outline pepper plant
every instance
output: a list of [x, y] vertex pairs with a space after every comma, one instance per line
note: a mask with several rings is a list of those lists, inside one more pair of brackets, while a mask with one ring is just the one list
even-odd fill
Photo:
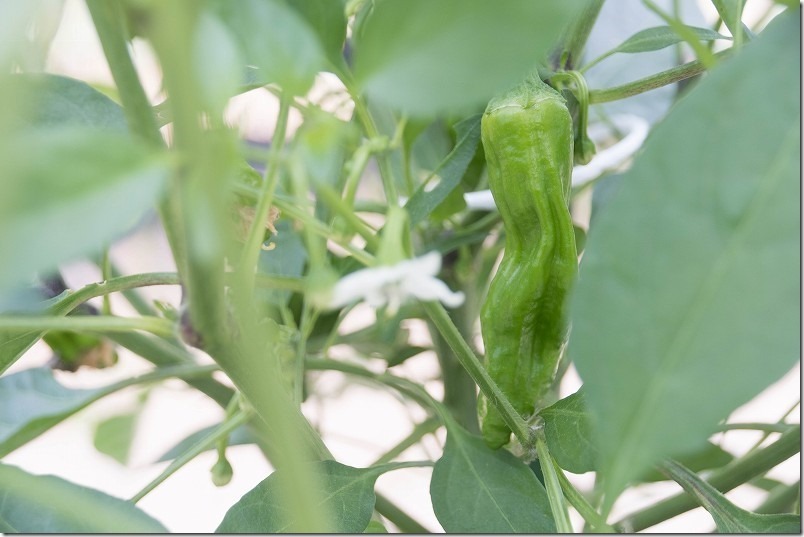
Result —
[[[781, 480], [772, 470], [800, 452], [800, 428], [791, 409], [779, 408], [762, 423], [740, 423], [729, 416], [795, 367], [800, 355], [800, 8], [797, 2], [769, 2], [749, 22], [743, 1], [712, 0], [710, 22], [689, 2], [574, 0], [201, 0], [85, 0], [115, 87], [46, 72], [44, 58], [58, 25], [52, 11], [60, 2], [0, 2], [0, 160], [3, 164], [0, 229], [0, 456], [5, 457], [112, 393], [178, 378], [222, 407], [223, 421], [182, 441], [164, 458], [172, 462], [133, 497], [111, 494], [0, 462], [0, 529], [5, 532], [166, 532], [138, 503], [202, 451], [218, 452], [210, 480], [226, 487], [232, 476], [230, 443], [255, 444], [274, 469], [229, 509], [212, 532], [630, 532], [643, 530], [700, 506], [710, 513], [711, 523], [691, 530], [800, 533], [800, 475]], [[321, 370], [393, 393], [424, 411], [407, 437], [373, 463], [357, 468], [338, 461], [307, 414]], [[159, 221], [169, 244], [174, 272], [123, 273], [109, 248], [150, 215]], [[378, 476], [428, 468], [432, 509], [441, 527], [429, 527], [374, 490]], [[269, 92], [278, 104], [276, 123], [263, 126], [268, 146], [249, 144], [225, 118], [229, 100], [248, 91]], [[79, 368], [113, 368], [137, 354], [152, 365], [147, 373], [89, 389], [72, 388], [66, 378]], [[133, 59], [132, 41], [153, 51], [162, 75], [160, 99], [148, 99]], [[675, 495], [638, 509], [614, 504], [627, 491], [663, 479], [680, 485]], [[99, 281], [71, 289], [61, 271], [78, 258], [98, 265]], [[739, 428], [760, 431], [761, 441], [743, 454], [721, 448], [723, 433]], [[438, 365], [437, 389], [413, 380], [399, 366], [409, 359]], [[763, 491], [759, 506], [739, 506], [723, 494], [743, 484]], [[42, 339], [57, 359], [50, 366], [28, 367], [25, 353]], [[180, 286], [181, 303], [157, 303], [142, 293], [148, 286]], [[404, 452], [431, 435], [443, 444], [429, 460], [411, 460]], [[336, 80], [334, 97], [316, 100], [310, 90], [320, 80]], [[96, 440], [117, 441], [123, 416], [99, 429]], [[416, 323], [430, 332], [426, 344], [412, 341], [406, 328]], [[569, 394], [561, 383], [574, 368], [583, 385]], [[375, 322], [355, 331], [348, 319], [368, 313]], [[112, 294], [122, 294], [134, 315], [112, 307]]]

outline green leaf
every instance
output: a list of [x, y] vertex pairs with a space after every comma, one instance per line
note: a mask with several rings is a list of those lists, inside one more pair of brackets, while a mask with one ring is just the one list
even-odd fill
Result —
[[72, 389], [64, 387], [54, 379], [52, 371], [47, 367], [29, 369], [13, 374], [0, 377], [0, 457], [4, 456], [100, 398], [109, 393], [103, 389]]
[[202, 13], [196, 26], [192, 46], [192, 54], [193, 66], [197, 76], [199, 92], [213, 110], [222, 110], [230, 98], [240, 92], [243, 62], [239, 45], [229, 29], [217, 18], [208, 13]]
[[728, 500], [718, 490], [681, 464], [670, 461], [663, 465], [664, 471], [674, 480], [678, 483], [702, 506], [711, 514], [716, 524], [719, 533], [774, 533], [801, 534], [801, 519], [800, 515], [784, 514], [756, 514], [737, 507]]
[[328, 60], [338, 67], [343, 63], [342, 52], [346, 36], [347, 24], [345, 13], [346, 0], [288, 0], [289, 6], [298, 12], [315, 32]]
[[597, 448], [592, 437], [591, 426], [585, 403], [584, 391], [582, 390], [558, 401], [538, 414], [543, 418], [545, 435], [549, 451], [560, 467], [570, 472], [578, 474], [596, 470]]
[[[549, 450], [556, 462], [565, 470], [579, 474], [596, 470], [598, 451], [592, 432], [591, 420], [586, 408], [584, 388], [557, 402], [539, 413], [544, 421], [545, 434]], [[677, 458], [685, 465], [696, 471], [711, 469], [724, 466], [733, 460], [733, 456], [718, 446], [707, 442], [704, 446]], [[651, 469], [634, 479], [639, 482], [649, 482], [665, 480], [664, 476], [657, 470]]]
[[7, 142], [0, 152], [4, 163], [4, 190], [0, 202], [0, 289], [26, 281], [34, 272], [52, 270], [58, 263], [97, 251], [134, 226], [154, 203], [169, 173], [164, 159], [125, 135], [84, 128], [60, 128], [22, 133], [16, 139]]
[[[4, 372], [7, 368], [15, 362], [37, 341], [41, 338], [44, 332], [40, 331], [24, 332], [4, 332], [0, 331], [0, 373]], [[62, 295], [50, 305], [46, 313], [51, 316], [64, 316], [79, 305], [72, 299], [68, 293]]]
[[167, 533], [167, 528], [128, 501], [116, 498], [96, 490], [78, 485], [54, 476], [39, 476], [30, 474], [18, 468], [0, 463], [0, 488], [3, 500], [0, 504], [0, 526], [5, 531], [18, 533]]
[[[605, 59], [617, 53], [624, 53], [633, 54], [660, 50], [673, 45], [684, 42], [684, 39], [669, 26], [660, 26], [645, 29], [633, 35], [621, 44], [613, 49], [608, 51], [589, 63], [584, 69], [587, 69]], [[695, 35], [699, 41], [731, 40], [731, 38], [707, 28], [687, 26], [691, 33]]]
[[[335, 525], [332, 529], [332, 533], [361, 533], [367, 528], [374, 508], [375, 499], [374, 486], [377, 477], [387, 470], [392, 469], [392, 465], [363, 469], [350, 467], [331, 460], [313, 463], [314, 471], [322, 487], [321, 497], [325, 500], [319, 507], [326, 511]], [[274, 472], [245, 495], [228, 510], [216, 533], [285, 533], [293, 521], [287, 519], [288, 510], [285, 506], [285, 500], [281, 495], [286, 488], [282, 486], [282, 475], [278, 472]]]
[[620, 188], [591, 229], [572, 306], [573, 328], [569, 351], [581, 375], [600, 450], [600, 469], [605, 477], [607, 508], [626, 484], [660, 459], [694, 450], [715, 431], [718, 422], [787, 372], [799, 358], [800, 161], [798, 72], [787, 67], [799, 63], [799, 26], [797, 16], [787, 16], [714, 70], [678, 104], [668, 118], [655, 129], [630, 171], [623, 176]]
[[[163, 454], [159, 458], [156, 462], [166, 462], [177, 458], [194, 446], [201, 440], [205, 438], [215, 429], [220, 425], [214, 425], [206, 427], [187, 436]], [[230, 433], [228, 444], [230, 446], [238, 445], [253, 444], [257, 442], [255, 436], [251, 434], [246, 426], [240, 426]], [[210, 446], [209, 450], [215, 449], [217, 446]]]
[[82, 81], [52, 74], [18, 74], [9, 78], [7, 84], [15, 91], [23, 92], [27, 95], [26, 112], [23, 124], [27, 126], [44, 127], [67, 126], [86, 126], [123, 133], [127, 131], [127, 124], [122, 108], [108, 97]]
[[431, 480], [430, 493], [435, 514], [444, 529], [448, 533], [554, 533], [556, 529], [545, 489], [530, 469], [521, 461], [504, 449], [494, 451], [487, 447], [481, 438], [470, 435], [454, 422], [448, 425], [447, 440], [443, 456], [436, 462]]
[[462, 121], [455, 125], [457, 140], [453, 149], [439, 165], [433, 173], [441, 178], [438, 183], [432, 190], [426, 191], [427, 183], [422, 184], [404, 206], [408, 211], [412, 226], [418, 223], [428, 215], [450, 195], [460, 183], [461, 179], [466, 171], [476, 152], [480, 138], [480, 115], [476, 115]]
[[362, 21], [355, 37], [355, 74], [371, 98], [417, 116], [455, 112], [464, 113], [487, 102], [492, 96], [517, 82], [531, 70], [554, 43], [564, 26], [583, 4], [579, 1], [542, 0], [538, 2], [469, 0], [376, 0], [371, 13]]
[[229, 2], [221, 0], [212, 0], [208, 4], [239, 40], [247, 64], [257, 66], [262, 72], [259, 78], [266, 83], [277, 83], [285, 90], [294, 95], [302, 95], [310, 88], [316, 75], [324, 66], [324, 54], [315, 33], [300, 15], [280, 0], [241, 0], [237, 2]]
[[128, 463], [131, 446], [135, 435], [138, 413], [126, 413], [113, 416], [104, 420], [98, 424], [95, 430], [93, 441], [95, 448], [100, 452], [110, 456], [120, 463], [124, 465]]

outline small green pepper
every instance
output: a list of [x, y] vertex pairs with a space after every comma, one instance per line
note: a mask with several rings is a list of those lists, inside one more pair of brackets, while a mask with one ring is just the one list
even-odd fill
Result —
[[[563, 96], [533, 75], [512, 90], [490, 102], [482, 119], [481, 135], [487, 161], [490, 187], [504, 224], [506, 236], [505, 252], [481, 311], [481, 326], [485, 349], [485, 363], [487, 370], [517, 411], [525, 418], [532, 414], [551, 385], [568, 336], [568, 324], [565, 310], [566, 298], [577, 273], [577, 258], [574, 231], [568, 207], [573, 159], [573, 135], [572, 120]], [[496, 408], [481, 396], [479, 403], [483, 437], [490, 447], [497, 449], [509, 442], [511, 431]]]

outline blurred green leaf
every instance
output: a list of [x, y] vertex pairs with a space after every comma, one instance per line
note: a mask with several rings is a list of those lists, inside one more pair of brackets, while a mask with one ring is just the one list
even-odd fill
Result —
[[343, 62], [342, 52], [346, 36], [347, 24], [345, 13], [346, 0], [288, 0], [289, 6], [298, 12], [315, 32], [327, 58], [336, 66], [341, 66]]
[[[345, 533], [361, 533], [366, 529], [370, 521], [375, 502], [374, 486], [377, 476], [394, 467], [391, 465], [362, 469], [350, 467], [331, 460], [312, 463], [322, 487], [322, 497], [326, 499], [319, 507], [329, 513], [330, 518], [335, 524], [332, 532]], [[283, 533], [293, 522], [286, 519], [288, 513], [282, 493], [288, 488], [282, 484], [283, 476], [278, 472], [274, 472], [231, 507], [215, 532], [220, 533]]]
[[105, 389], [74, 389], [66, 388], [55, 380], [53, 373], [48, 367], [29, 369], [16, 373], [0, 377], [0, 457], [5, 455], [38, 436], [66, 418], [74, 414], [108, 393]]
[[128, 130], [127, 123], [122, 108], [108, 97], [82, 81], [52, 74], [18, 74], [8, 78], [7, 83], [9, 88], [27, 95], [27, 111], [22, 122], [23, 127], [83, 126], [124, 133]]
[[239, 45], [229, 29], [217, 18], [208, 13], [202, 13], [196, 27], [193, 43], [193, 61], [200, 92], [205, 101], [216, 110], [222, 110], [230, 98], [239, 93], [243, 77], [242, 70], [244, 64]]
[[[543, 418], [546, 439], [550, 452], [558, 464], [565, 470], [579, 474], [596, 470], [597, 464], [598, 450], [592, 433], [590, 417], [585, 407], [584, 388], [577, 392], [560, 400], [538, 414]], [[708, 470], [724, 466], [735, 458], [717, 445], [707, 442], [700, 448], [678, 457], [680, 462], [695, 471]], [[666, 479], [660, 472], [652, 468], [636, 478], [635, 482], [652, 482]]]
[[421, 221], [443, 202], [455, 190], [473, 158], [477, 149], [480, 138], [480, 115], [476, 115], [462, 121], [455, 125], [457, 140], [453, 149], [436, 169], [433, 173], [439, 176], [440, 180], [436, 186], [430, 190], [426, 190], [426, 184], [421, 185], [405, 205], [413, 225]]
[[296, 11], [280, 0], [240, 0], [236, 3], [222, 0], [211, 0], [207, 3], [239, 40], [247, 64], [255, 66], [261, 70], [260, 79], [266, 83], [276, 83], [289, 93], [295, 95], [303, 95], [312, 85], [315, 76], [324, 66], [324, 54], [317, 36], [307, 23]]
[[441, 114], [451, 112], [466, 113], [481, 106], [495, 94], [514, 84], [536, 66], [559, 35], [564, 26], [583, 4], [579, 1], [542, 0], [538, 2], [467, 0], [378, 0], [372, 3], [372, 11], [364, 18], [355, 36], [355, 74], [370, 97], [416, 116]]
[[[22, 332], [6, 332], [0, 331], [0, 373], [3, 372], [18, 359], [37, 341], [41, 338], [44, 332], [40, 331]], [[75, 308], [78, 304], [71, 300], [69, 293], [61, 296], [52, 302], [47, 311], [48, 315], [54, 316], [61, 315], [65, 315]]]
[[798, 71], [788, 67], [799, 63], [799, 22], [795, 15], [774, 23], [736, 56], [714, 69], [653, 132], [631, 170], [624, 175], [618, 193], [592, 225], [573, 302], [573, 330], [569, 351], [581, 375], [600, 450], [600, 469], [605, 478], [606, 503], [609, 508], [622, 488], [658, 460], [696, 449], [715, 429], [719, 421], [788, 371], [800, 357], [799, 265], [800, 245], [800, 160]]
[[26, 533], [167, 533], [167, 528], [128, 501], [116, 498], [96, 490], [78, 485], [54, 476], [39, 476], [30, 474], [18, 468], [0, 463], [0, 489], [3, 493], [3, 500], [0, 504], [0, 526], [4, 531]]
[[0, 149], [5, 166], [4, 179], [4, 194], [0, 199], [0, 257], [4, 260], [0, 268], [0, 289], [23, 282], [34, 272], [51, 270], [59, 263], [89, 253], [96, 252], [136, 224], [156, 200], [168, 175], [165, 159], [126, 136], [82, 128], [60, 128], [44, 131], [34, 131], [23, 133]]
[[556, 530], [545, 489], [528, 466], [504, 449], [494, 451], [487, 447], [481, 438], [471, 435], [456, 424], [448, 424], [447, 440], [443, 456], [435, 464], [430, 486], [430, 494], [435, 514], [446, 533], [554, 533]]
[[98, 451], [111, 457], [121, 464], [126, 465], [128, 462], [132, 444], [134, 439], [138, 417], [138, 412], [130, 412], [109, 417], [98, 424], [94, 432], [93, 443], [95, 447]]
[[718, 533], [774, 533], [801, 534], [801, 516], [791, 514], [757, 514], [741, 509], [733, 504], [721, 493], [711, 485], [681, 464], [672, 461], [664, 464], [663, 469], [671, 478], [677, 482], [702, 506], [711, 514], [717, 526]]

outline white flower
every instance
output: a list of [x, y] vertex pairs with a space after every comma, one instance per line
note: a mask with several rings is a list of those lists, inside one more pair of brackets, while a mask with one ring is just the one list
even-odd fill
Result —
[[441, 266], [441, 255], [435, 251], [418, 258], [403, 261], [391, 266], [381, 266], [363, 269], [352, 273], [339, 280], [334, 287], [329, 304], [330, 308], [339, 308], [356, 301], [363, 300], [371, 307], [378, 308], [387, 304], [389, 312], [393, 313], [411, 297], [426, 301], [438, 300], [448, 307], [455, 308], [464, 302], [464, 293], [451, 291], [444, 282], [436, 278]]

